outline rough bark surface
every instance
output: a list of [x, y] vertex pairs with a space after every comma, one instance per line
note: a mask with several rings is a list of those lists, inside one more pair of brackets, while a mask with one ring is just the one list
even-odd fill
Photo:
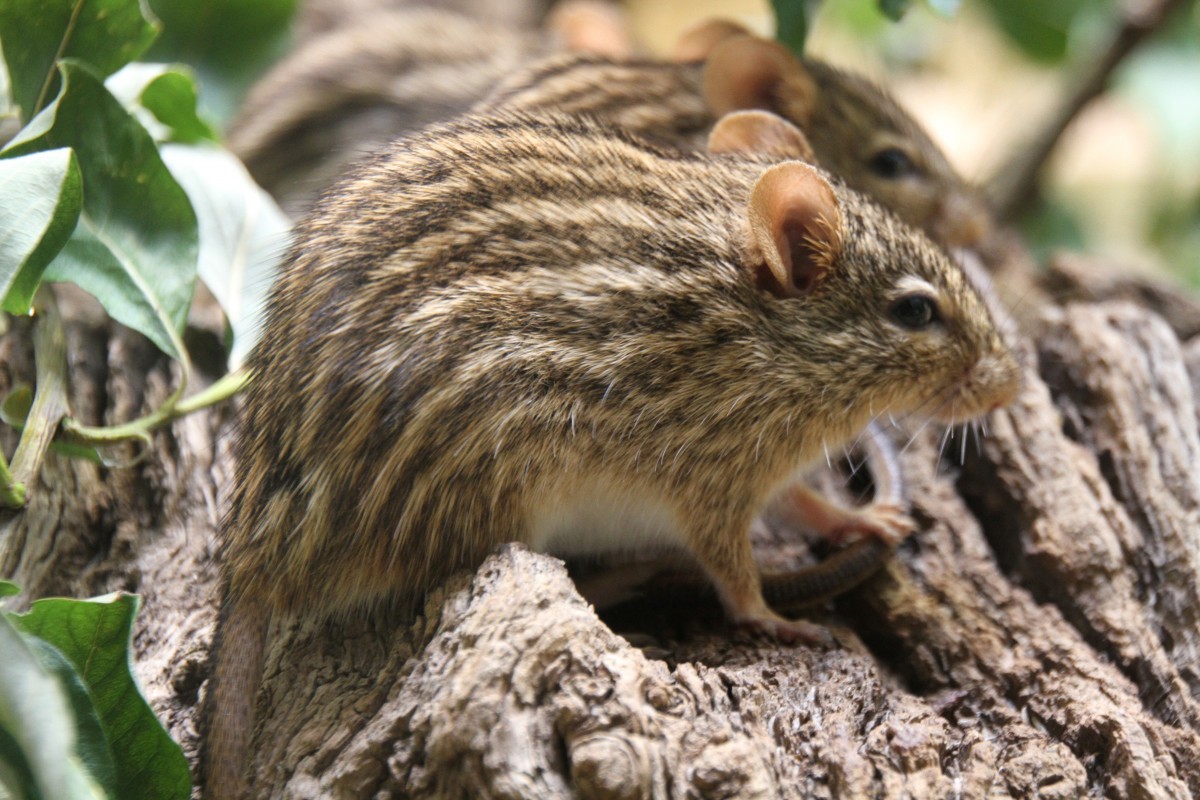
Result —
[[[416, 618], [390, 611], [344, 620], [276, 620], [261, 694], [253, 773], [258, 797], [1015, 797], [1200, 797], [1200, 325], [1193, 300], [1077, 259], [1054, 264], [1044, 289], [1069, 304], [1048, 306], [1038, 318], [1038, 336], [1022, 344], [1027, 380], [1018, 404], [993, 416], [979, 443], [923, 429], [902, 453], [919, 529], [878, 576], [812, 617], [831, 628], [836, 643], [826, 647], [785, 646], [737, 633], [711, 602], [668, 603], [651, 595], [597, 616], [558, 560], [511, 545], [432, 594]], [[138, 675], [154, 708], [193, 759], [216, 603], [216, 542], [230, 474], [229, 409], [195, 414], [158, 435], [149, 457], [132, 467], [102, 467], [50, 456], [25, 511], [0, 517], [0, 574], [21, 584], [30, 597], [137, 590], [145, 600], [135, 640]], [[175, 376], [148, 344], [82, 305], [69, 312], [73, 411], [89, 422], [126, 420], [166, 397]], [[18, 320], [0, 343], [0, 391], [32, 376], [27, 320]]]

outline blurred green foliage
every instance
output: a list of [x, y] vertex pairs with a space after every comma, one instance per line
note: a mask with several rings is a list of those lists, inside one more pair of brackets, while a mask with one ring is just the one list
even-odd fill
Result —
[[1051, 3], [1044, 0], [984, 0], [983, 4], [991, 14], [1001, 31], [1007, 35], [1009, 41], [1029, 57], [1037, 61], [1050, 64], [1058, 63], [1068, 56], [1071, 36], [1080, 32], [1080, 25], [1112, 18], [1116, 10], [1112, 0], [1055, 0]]
[[148, 5], [162, 25], [162, 31], [143, 59], [149, 61], [183, 61], [195, 70], [201, 87], [200, 104], [202, 113], [222, 123], [228, 121], [245, 91], [267, 66], [284, 52], [290, 39], [289, 24], [299, 0], [148, 0]]
[[[1113, 245], [1118, 235], [1096, 213], [1098, 205], [1119, 209], [1125, 197], [1149, 198], [1129, 208], [1120, 236], [1130, 232], [1140, 240], [1115, 243], [1123, 254], [1147, 254], [1192, 286], [1200, 287], [1200, 2], [1184, 4], [1155, 35], [1144, 42], [1117, 67], [1109, 90], [1128, 116], [1131, 108], [1152, 137], [1143, 155], [1149, 171], [1137, 179], [1150, 182], [1140, 189], [1119, 182], [1133, 180], [1127, 173], [1079, 186], [1055, 186], [1053, 173], [1046, 177], [1041, 199], [1017, 221], [1038, 254], [1062, 248], [1096, 251]], [[890, 74], [930, 69], [930, 61], [951, 36], [963, 35], [966, 28], [990, 27], [1017, 54], [1065, 87], [1083, 66], [1095, 60], [1120, 21], [1117, 0], [968, 0], [961, 4], [939, 0], [891, 5], [887, 0], [831, 0], [820, 5], [818, 22], [862, 41], [864, 51], [880, 54]], [[1034, 135], [1043, 120], [1033, 115], [1018, 121], [1008, 139]], [[882, 11], [904, 7], [905, 15], [895, 24]], [[1128, 162], [1130, 154], [1117, 151], [1113, 162]], [[991, 69], [991, 62], [981, 62], [973, 68]]]

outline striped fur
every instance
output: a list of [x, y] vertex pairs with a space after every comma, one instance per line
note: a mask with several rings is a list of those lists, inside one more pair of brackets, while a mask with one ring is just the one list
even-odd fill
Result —
[[397, 8], [350, 20], [323, 35], [304, 41], [253, 87], [230, 126], [227, 142], [262, 187], [266, 188], [292, 216], [305, 212], [316, 195], [354, 162], [394, 138], [464, 112], [503, 79], [531, 59], [551, 50], [547, 36], [433, 8]]
[[[271, 598], [280, 610], [298, 610], [318, 584], [334, 606], [350, 609], [398, 592], [419, 594], [454, 569], [475, 564], [500, 541], [530, 540], [535, 508], [597, 482], [666, 499], [693, 549], [710, 549], [712, 561], [743, 559], [728, 552], [762, 504], [796, 468], [859, 431], [874, 413], [911, 410], [953, 398], [966, 417], [987, 409], [1012, 375], [980, 385], [957, 384], [984, 355], [1004, 352], [974, 291], [936, 248], [860, 196], [839, 187], [847, 246], [826, 291], [803, 302], [779, 300], [755, 288], [746, 265], [745, 206], [761, 162], [667, 154], [576, 118], [472, 118], [398, 143], [358, 169], [299, 228], [297, 243], [271, 301], [265, 336], [252, 362], [257, 377], [247, 396], [227, 554], [234, 578], [273, 575]], [[936, 287], [956, 336], [947, 341], [900, 335], [883, 317], [898, 285], [917, 279]]]
[[[960, 178], [943, 154], [915, 120], [884, 89], [865, 78], [810, 59], [791, 61], [789, 72], [771, 90], [762, 105], [797, 125], [807, 136], [820, 163], [855, 189], [864, 193], [947, 246], [970, 246], [983, 238], [991, 222], [983, 198]], [[648, 60], [618, 60], [567, 53], [547, 57], [510, 76], [475, 110], [556, 111], [587, 116], [621, 128], [658, 144], [699, 151], [715, 120], [704, 95], [705, 70], [725, 68], [722, 63], [676, 63]], [[887, 148], [898, 148], [913, 162], [913, 173], [896, 177], [882, 176], [872, 161]]]

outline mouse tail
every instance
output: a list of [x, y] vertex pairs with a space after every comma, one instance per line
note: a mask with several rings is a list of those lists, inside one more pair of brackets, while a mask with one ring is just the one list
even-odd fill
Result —
[[200, 766], [205, 800], [244, 800], [248, 795], [247, 769], [249, 748], [255, 722], [255, 702], [263, 673], [270, 607], [257, 592], [233, 592], [227, 582], [223, 587], [221, 607], [211, 652], [212, 668], [202, 716], [203, 721]]

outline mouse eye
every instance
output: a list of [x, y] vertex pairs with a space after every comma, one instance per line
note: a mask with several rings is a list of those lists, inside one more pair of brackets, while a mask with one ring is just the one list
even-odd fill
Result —
[[928, 327], [939, 319], [935, 300], [923, 294], [910, 294], [901, 298], [892, 305], [890, 312], [893, 319], [902, 326], [911, 330], [921, 330]]
[[896, 147], [888, 147], [878, 152], [870, 159], [869, 164], [872, 171], [879, 176], [890, 180], [894, 180], [914, 174], [917, 170], [914, 162], [904, 151]]

